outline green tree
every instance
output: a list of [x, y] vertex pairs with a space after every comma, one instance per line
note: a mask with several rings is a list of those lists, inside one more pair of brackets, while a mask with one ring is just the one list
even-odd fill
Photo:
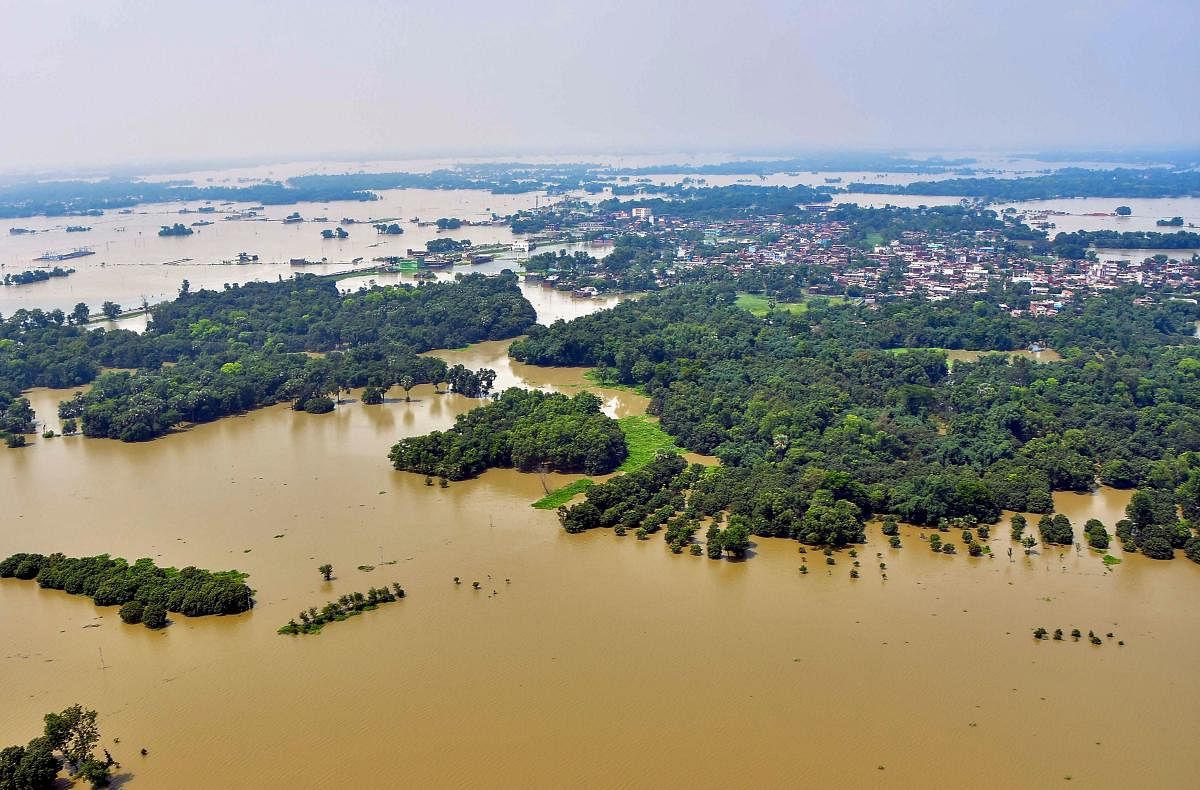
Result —
[[116, 319], [119, 315], [121, 311], [120, 305], [111, 301], [104, 301], [102, 305], [102, 314], [110, 320]]
[[98, 714], [93, 710], [86, 710], [77, 704], [70, 707], [59, 713], [46, 714], [44, 718], [44, 734], [53, 748], [60, 749], [71, 763], [78, 765], [90, 757], [100, 738], [97, 722]]
[[331, 564], [327, 563], [319, 566], [318, 570], [322, 575], [324, 581], [330, 581], [332, 577], [333, 567]]
[[745, 517], [738, 515], [731, 516], [728, 525], [721, 533], [720, 545], [732, 557], [736, 559], [744, 558], [750, 546], [750, 530]]
[[156, 602], [152, 602], [145, 605], [142, 616], [142, 622], [147, 628], [154, 629], [161, 629], [167, 625], [167, 612], [165, 607], [160, 603]]

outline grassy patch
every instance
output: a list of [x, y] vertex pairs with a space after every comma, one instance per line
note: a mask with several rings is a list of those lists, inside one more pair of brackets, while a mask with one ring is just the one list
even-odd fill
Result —
[[[602, 374], [601, 370], [597, 368], [593, 368], [584, 372], [584, 377], [587, 381], [607, 389], [632, 391], [647, 397], [648, 395], [643, 386], [639, 385], [635, 387], [619, 383], [605, 378]], [[571, 386], [579, 386], [577, 385], [568, 385]]]
[[1110, 566], [1120, 564], [1122, 560], [1113, 556], [1109, 554], [1106, 554], [1101, 558], [1106, 566]]
[[532, 504], [533, 508], [554, 510], [565, 504], [577, 495], [585, 491], [596, 483], [591, 478], [582, 478], [553, 491]]
[[796, 303], [778, 303], [764, 296], [753, 294], [742, 293], [737, 296], [735, 302], [736, 306], [746, 310], [756, 316], [762, 317], [768, 313], [772, 304], [777, 308], [796, 313], [803, 313], [807, 310], [807, 306], [804, 302]]
[[617, 470], [623, 472], [631, 472], [641, 468], [651, 461], [660, 450], [675, 452], [683, 452], [675, 444], [673, 439], [661, 429], [657, 423], [642, 415], [632, 415], [618, 419], [618, 423], [625, 436], [629, 453], [627, 458]]
[[[626, 439], [628, 450], [628, 456], [617, 471], [626, 473], [638, 470], [651, 461], [660, 450], [675, 452], [684, 452], [675, 445], [673, 439], [660, 428], [656, 422], [643, 415], [632, 415], [618, 419], [618, 423]], [[591, 478], [582, 478], [553, 491], [532, 504], [536, 509], [554, 510], [563, 505], [596, 483]]]

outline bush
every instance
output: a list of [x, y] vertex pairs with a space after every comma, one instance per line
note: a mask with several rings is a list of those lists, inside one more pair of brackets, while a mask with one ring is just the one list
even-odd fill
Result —
[[333, 411], [335, 406], [334, 401], [328, 397], [324, 396], [317, 396], [305, 400], [303, 410], [311, 414], [324, 414]]
[[119, 615], [123, 622], [130, 624], [137, 624], [142, 621], [144, 610], [144, 606], [140, 601], [132, 600], [122, 605], [119, 611]]
[[145, 606], [142, 617], [142, 622], [147, 628], [158, 629], [165, 627], [167, 624], [166, 609], [160, 604], [156, 603], [152, 603]]

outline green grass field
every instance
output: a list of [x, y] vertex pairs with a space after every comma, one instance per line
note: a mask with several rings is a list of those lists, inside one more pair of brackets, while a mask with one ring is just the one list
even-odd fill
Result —
[[[771, 299], [760, 295], [743, 293], [738, 295], [735, 302], [736, 305], [759, 317], [765, 316], [769, 311]], [[796, 313], [805, 313], [808, 306], [803, 302], [798, 303], [775, 303], [777, 308]]]
[[[735, 305], [759, 317], [765, 316], [769, 311], [772, 299], [761, 295], [745, 293], [741, 293], [736, 296]], [[807, 300], [798, 302], [786, 303], [775, 303], [775, 308], [798, 314], [804, 314], [808, 309]], [[810, 297], [824, 299], [834, 305], [842, 304], [847, 301], [845, 297], [839, 296], [823, 296], [819, 297]]]
[[[626, 440], [629, 455], [616, 471], [626, 473], [638, 470], [651, 461], [660, 450], [682, 452], [675, 444], [672, 438], [661, 429], [656, 422], [643, 415], [631, 415], [617, 420]], [[553, 491], [531, 505], [539, 509], [557, 509], [596, 483], [591, 478], [583, 478]]]
[[595, 481], [589, 478], [582, 478], [551, 492], [531, 505], [535, 508], [553, 510], [566, 503], [595, 484]]
[[651, 461], [660, 450], [671, 452], [683, 452], [675, 444], [673, 439], [660, 428], [658, 423], [642, 415], [632, 415], [618, 419], [618, 423], [626, 439], [628, 450], [628, 457], [617, 470], [621, 472], [630, 472], [638, 470]]

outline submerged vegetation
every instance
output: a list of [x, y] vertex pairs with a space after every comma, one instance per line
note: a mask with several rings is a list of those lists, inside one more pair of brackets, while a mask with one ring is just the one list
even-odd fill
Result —
[[99, 606], [120, 605], [120, 618], [128, 623], [142, 623], [152, 629], [167, 625], [166, 612], [193, 616], [245, 613], [253, 606], [253, 592], [244, 582], [246, 575], [236, 571], [214, 572], [189, 566], [181, 569], [159, 567], [146, 557], [131, 564], [123, 559], [100, 555], [93, 557], [71, 558], [59, 553], [48, 555], [18, 553], [0, 562], [0, 577], [37, 581], [40, 587], [90, 597]]
[[366, 611], [373, 611], [383, 604], [407, 597], [405, 591], [399, 583], [393, 583], [390, 587], [371, 587], [366, 594], [356, 592], [344, 595], [335, 601], [328, 602], [319, 610], [315, 607], [300, 611], [297, 617], [278, 629], [278, 633], [286, 635], [313, 634], [319, 633], [324, 626], [334, 621], [342, 621]]
[[97, 712], [76, 704], [60, 712], [45, 714], [43, 734], [33, 739], [25, 746], [14, 745], [0, 749], [0, 790], [51, 790], [60, 786], [56, 778], [65, 766], [73, 779], [88, 782], [92, 788], [108, 787], [110, 780], [110, 769], [120, 766], [104, 748], [104, 760], [97, 758], [94, 753], [100, 742]]
[[[317, 413], [331, 410], [344, 390], [365, 385], [384, 387], [406, 379], [415, 384], [445, 381], [467, 397], [482, 397], [490, 391], [491, 377], [483, 371], [473, 373], [418, 354], [425, 351], [517, 336], [535, 320], [534, 309], [521, 294], [514, 275], [487, 277], [473, 273], [454, 283], [366, 288], [351, 294], [340, 293], [333, 278], [304, 276], [287, 281], [228, 286], [224, 291], [182, 291], [178, 299], [152, 307], [149, 328], [143, 335], [124, 330], [90, 330], [76, 324], [60, 311], [20, 310], [0, 322], [0, 414], [7, 415], [19, 392], [32, 386], [67, 387], [96, 382], [90, 391], [62, 404], [59, 417], [80, 420], [85, 436], [140, 441], [159, 437], [181, 423], [196, 423], [287, 400], [297, 409]], [[101, 367], [138, 368], [137, 372], [100, 373]], [[298, 352], [324, 352], [314, 358]]]
[[[672, 510], [652, 517], [655, 525], [680, 512], [692, 519], [743, 519], [752, 534], [836, 545], [863, 540], [863, 520], [877, 513], [922, 526], [963, 517], [994, 524], [1002, 509], [1049, 514], [1054, 490], [1088, 491], [1099, 479], [1141, 488], [1137, 520], [1117, 536], [1153, 556], [1170, 556], [1173, 547], [1200, 556], [1200, 539], [1168, 507], [1178, 503], [1191, 520], [1200, 507], [1200, 371], [1200, 350], [1190, 332], [1197, 308], [1183, 302], [1144, 307], [1131, 290], [1076, 301], [1055, 318], [1015, 317], [986, 300], [899, 300], [874, 307], [814, 302], [802, 313], [775, 310], [760, 318], [736, 307], [732, 288], [684, 286], [565, 323], [533, 328], [510, 352], [523, 363], [597, 366], [602, 379], [645, 388], [662, 429], [688, 450], [717, 455], [722, 465], [681, 485], [676, 474], [618, 478], [588, 489], [585, 501], [563, 512], [568, 531], [604, 527], [640, 528], [647, 500]], [[1040, 338], [1064, 356], [1052, 363], [995, 355], [947, 368], [946, 354], [928, 347], [1009, 350]], [[1046, 542], [1071, 544], [1075, 533], [1065, 516], [1044, 518], [1039, 530]]]
[[389, 457], [396, 469], [440, 476], [450, 480], [463, 480], [494, 467], [514, 467], [524, 471], [545, 470], [602, 474], [614, 471], [629, 455], [625, 437], [616, 421], [601, 413], [600, 400], [587, 391], [570, 397], [560, 394], [509, 388], [491, 403], [458, 416], [452, 428], [402, 440], [392, 447]]

